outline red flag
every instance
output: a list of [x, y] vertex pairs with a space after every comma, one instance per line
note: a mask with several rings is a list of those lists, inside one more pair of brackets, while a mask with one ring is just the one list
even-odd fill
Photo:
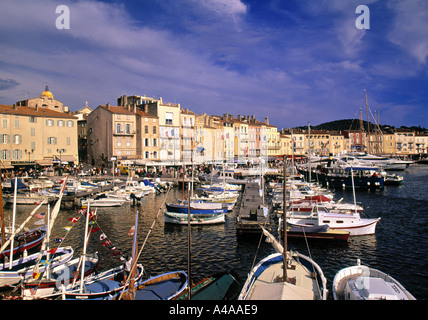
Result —
[[105, 243], [104, 241], [102, 245], [105, 246], [112, 244], [110, 240], [106, 240]]
[[79, 219], [80, 218], [71, 217], [73, 218], [70, 218], [67, 220], [73, 222], [71, 223], [76, 223]]
[[51, 249], [47, 251], [48, 253], [55, 254], [57, 250], [57, 248], [53, 248], [55, 249]]
[[92, 229], [92, 233], [94, 233], [100, 230], [100, 227], [95, 227], [97, 228]]

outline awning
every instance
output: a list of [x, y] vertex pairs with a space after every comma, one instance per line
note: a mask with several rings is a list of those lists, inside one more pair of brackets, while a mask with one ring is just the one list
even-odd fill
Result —
[[53, 164], [51, 159], [45, 159], [41, 160], [37, 160], [35, 161], [38, 165], [43, 166], [49, 166]]
[[71, 155], [61, 155], [60, 157], [58, 156], [55, 157], [60, 160], [62, 162], [75, 162], [77, 161], [75, 157]]

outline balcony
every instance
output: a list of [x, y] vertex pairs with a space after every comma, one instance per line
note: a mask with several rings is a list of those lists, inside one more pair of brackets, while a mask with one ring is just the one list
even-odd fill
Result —
[[137, 133], [134, 131], [128, 131], [130, 132], [122, 131], [117, 131], [113, 132], [113, 135], [116, 136], [133, 136]]

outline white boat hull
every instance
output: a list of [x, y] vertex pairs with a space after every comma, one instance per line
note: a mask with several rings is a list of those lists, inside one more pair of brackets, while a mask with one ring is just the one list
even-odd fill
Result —
[[414, 296], [410, 293], [396, 280], [392, 277], [376, 269], [363, 266], [358, 264], [358, 265], [345, 268], [340, 270], [335, 276], [333, 280], [332, 290], [334, 300], [416, 300]]

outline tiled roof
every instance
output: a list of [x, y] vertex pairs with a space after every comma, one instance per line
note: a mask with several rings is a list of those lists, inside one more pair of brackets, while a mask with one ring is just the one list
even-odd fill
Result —
[[77, 119], [76, 117], [70, 114], [59, 112], [49, 109], [41, 107], [36, 108], [24, 106], [1, 105], [0, 106], [0, 114], [9, 114], [27, 116], [41, 117], [52, 118], [60, 118]]

